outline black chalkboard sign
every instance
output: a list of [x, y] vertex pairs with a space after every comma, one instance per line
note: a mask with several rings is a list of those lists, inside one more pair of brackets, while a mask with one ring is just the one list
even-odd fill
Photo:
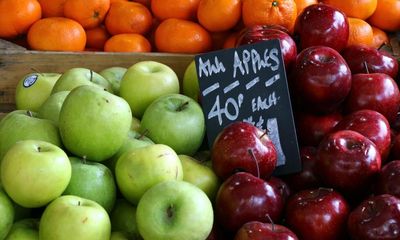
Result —
[[235, 48], [206, 53], [195, 56], [195, 60], [200, 89], [201, 101], [206, 120], [207, 138], [210, 149], [215, 138], [222, 129], [229, 124], [236, 121], [245, 121], [253, 124], [263, 130], [267, 130], [269, 136], [275, 145], [278, 152], [278, 161], [275, 176], [301, 171], [301, 163], [289, 93], [286, 76], [279, 40], [268, 40]]

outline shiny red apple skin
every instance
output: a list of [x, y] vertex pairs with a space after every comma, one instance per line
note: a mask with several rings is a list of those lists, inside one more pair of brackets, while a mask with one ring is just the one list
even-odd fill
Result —
[[381, 157], [374, 143], [366, 137], [357, 132], [350, 130], [341, 130], [332, 133], [323, 139], [318, 147], [317, 154], [317, 160], [315, 164], [315, 170], [321, 182], [330, 187], [332, 187], [346, 194], [356, 194], [366, 190], [374, 179], [378, 174], [381, 168]]
[[255, 176], [267, 179], [271, 176], [276, 166], [277, 158], [277, 152], [273, 143], [266, 133], [249, 123], [237, 121], [224, 128], [218, 135], [215, 140], [211, 150], [212, 167], [218, 177], [224, 180], [236, 172], [240, 171], [249, 172]]
[[352, 239], [355, 240], [400, 239], [400, 200], [392, 195], [386, 194], [374, 196], [367, 199], [360, 204], [353, 210], [351, 212], [348, 219], [348, 229]]
[[388, 53], [369, 46], [363, 45], [352, 45], [347, 47], [342, 50], [341, 54], [346, 61], [348, 65], [351, 70], [352, 74], [363, 73], [384, 73], [390, 76], [395, 79], [398, 73], [398, 64], [397, 59], [392, 56]]
[[332, 130], [340, 121], [343, 117], [340, 112], [336, 112], [325, 114], [315, 114], [307, 112], [299, 112], [295, 115], [296, 131], [298, 138], [299, 144], [303, 146], [317, 146], [325, 135], [332, 131]]
[[314, 4], [305, 8], [299, 15], [296, 20], [294, 31], [295, 38], [297, 37], [299, 41], [298, 46], [299, 49], [304, 49], [313, 46], [325, 46], [333, 48], [338, 51], [340, 51], [346, 47], [349, 36], [349, 24], [346, 15], [338, 9], [325, 4]]
[[276, 190], [274, 191], [280, 195], [283, 202], [283, 205], [285, 205], [287, 200], [291, 194], [292, 192], [289, 186], [283, 179], [279, 177], [271, 176], [269, 180], [268, 178], [268, 183]]
[[377, 179], [377, 181], [375, 187], [375, 192], [377, 195], [382, 194], [389, 194], [394, 196], [400, 199], [400, 160], [394, 160], [384, 165]]
[[287, 226], [301, 239], [306, 240], [334, 240], [343, 239], [346, 234], [346, 228], [347, 218], [350, 211], [349, 205], [342, 195], [332, 189], [320, 188], [300, 191], [290, 197], [287, 204], [285, 212]]
[[257, 221], [250, 221], [252, 222], [245, 223], [238, 231], [235, 236], [234, 240], [264, 240], [268, 239], [279, 240], [298, 240], [297, 236], [289, 229], [282, 225], [277, 224], [265, 223]]
[[289, 186], [292, 192], [297, 192], [301, 190], [310, 189], [320, 187], [320, 182], [317, 177], [314, 168], [316, 160], [317, 148], [313, 146], [300, 147], [300, 156], [302, 164], [302, 170], [299, 172], [284, 176], [283, 179]]
[[237, 42], [237, 46], [254, 43], [266, 40], [276, 39], [280, 40], [280, 44], [282, 55], [285, 65], [287, 70], [295, 60], [297, 55], [297, 47], [295, 42], [284, 27], [280, 27], [279, 25], [253, 25], [255, 26], [248, 27], [243, 30], [239, 36]]
[[378, 112], [373, 110], [365, 109], [353, 112], [343, 118], [335, 127], [333, 131], [344, 130], [352, 130], [360, 133], [365, 136], [373, 142], [376, 146], [381, 156], [382, 161], [386, 160], [389, 154], [391, 146], [391, 129], [389, 123], [386, 118], [382, 114]]
[[352, 85], [351, 90], [345, 102], [345, 109], [347, 113], [357, 111], [363, 109], [368, 109], [377, 111], [384, 115], [389, 122], [389, 123], [393, 123], [396, 119], [400, 104], [400, 96], [399, 89], [396, 82], [389, 75], [381, 73], [377, 73], [363, 74], [361, 73], [352, 75]]
[[226, 179], [221, 185], [216, 197], [215, 206], [215, 212], [217, 221], [222, 227], [230, 232], [235, 232], [244, 224], [250, 221], [255, 221], [268, 222], [270, 221], [268, 215], [269, 215], [273, 222], [278, 222], [283, 210], [283, 202], [280, 195], [275, 191], [274, 187], [264, 180], [256, 177], [249, 173], [243, 172], [239, 172]]
[[331, 48], [324, 46], [314, 46], [303, 50], [298, 55], [295, 63], [290, 73], [289, 82], [290, 91], [294, 99], [294, 105], [303, 111], [311, 112], [321, 114], [331, 113], [337, 111], [340, 106], [350, 92], [352, 81], [351, 72], [345, 61], [337, 51]]

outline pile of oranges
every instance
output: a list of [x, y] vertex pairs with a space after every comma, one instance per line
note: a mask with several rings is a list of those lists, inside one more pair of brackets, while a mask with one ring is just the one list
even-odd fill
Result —
[[153, 52], [186, 53], [194, 54], [235, 46], [236, 37], [243, 28], [257, 24], [275, 24], [283, 26], [292, 32], [298, 15], [306, 6], [320, 2], [331, 5], [343, 11], [348, 17], [350, 29], [350, 36], [348, 44], [364, 44], [376, 47], [388, 42], [387, 33], [400, 30], [400, 1], [396, 0], [274, 0], [138, 0], [134, 1], [124, 0], [0, 0], [0, 38], [16, 42], [34, 50], [65, 51], [82, 51], [86, 50], [120, 52]]

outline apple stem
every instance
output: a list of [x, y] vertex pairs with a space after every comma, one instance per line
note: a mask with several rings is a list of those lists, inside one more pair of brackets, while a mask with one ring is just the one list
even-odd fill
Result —
[[267, 128], [259, 138], [260, 139], [261, 139], [268, 134], [268, 130]]
[[275, 227], [274, 222], [268, 213], [267, 215], [266, 215], [271, 224], [271, 229], [274, 233], [275, 231]]
[[190, 103], [187, 101], [183, 103], [177, 108], [176, 112], [177, 111], [181, 111]]
[[90, 70], [90, 80], [92, 83], [93, 79], [93, 72], [94, 71]]
[[167, 216], [168, 218], [172, 218], [173, 216], [173, 205], [171, 204], [167, 209]]
[[83, 156], [82, 157], [82, 163], [85, 164], [87, 163], [87, 156], [85, 155]]
[[137, 137], [135, 138], [139, 140], [146, 136], [149, 132], [149, 131], [150, 130], [146, 129]]
[[80, 200], [79, 202], [78, 200], [78, 206], [82, 205], [81, 204]]
[[32, 111], [28, 110], [27, 109], [27, 114], [29, 117], [33, 117]]
[[366, 60], [365, 62], [364, 60], [363, 64], [365, 68], [367, 74], [369, 74], [370, 73], [368, 67]]
[[256, 165], [257, 171], [257, 177], [260, 178], [260, 172], [258, 162], [255, 155], [253, 151], [253, 149], [248, 149], [248, 152], [254, 161]]
[[37, 151], [40, 152], [41, 152], [41, 148], [42, 147], [38, 146]]

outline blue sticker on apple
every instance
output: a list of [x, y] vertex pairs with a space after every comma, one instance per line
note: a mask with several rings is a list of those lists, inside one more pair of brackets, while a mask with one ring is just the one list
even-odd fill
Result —
[[35, 84], [36, 80], [37, 82], [38, 76], [37, 74], [33, 75], [29, 75], [28, 78], [27, 76], [23, 82], [23, 86], [26, 88], [28, 88]]

